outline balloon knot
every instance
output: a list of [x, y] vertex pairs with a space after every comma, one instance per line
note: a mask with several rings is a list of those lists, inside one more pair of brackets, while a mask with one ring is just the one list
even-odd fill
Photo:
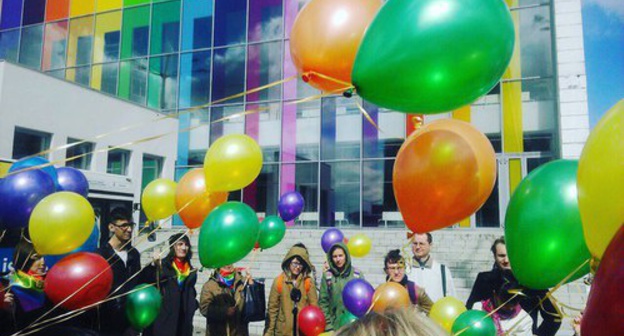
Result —
[[311, 75], [307, 73], [305, 75], [304, 73], [301, 77], [304, 82], [308, 83], [310, 81], [311, 77]]
[[351, 98], [353, 95], [354, 89], [352, 88], [350, 89], [349, 89], [343, 92], [343, 96], [347, 98]]

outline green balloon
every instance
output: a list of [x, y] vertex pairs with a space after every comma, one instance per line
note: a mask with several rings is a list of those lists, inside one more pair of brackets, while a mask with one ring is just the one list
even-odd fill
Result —
[[[576, 178], [579, 161], [557, 160], [541, 166], [530, 173], [518, 186], [513, 194], [507, 209], [505, 220], [505, 234], [507, 251], [514, 274], [522, 285], [535, 289], [547, 289], [558, 284], [591, 257], [585, 243], [581, 219], [578, 206]], [[589, 272], [589, 263], [567, 280], [572, 281], [581, 277]]]
[[463, 336], [496, 336], [497, 332], [495, 324], [491, 317], [488, 317], [486, 312], [477, 310], [468, 310], [459, 315], [452, 325], [452, 333], [453, 335], [465, 329], [461, 334]]
[[260, 248], [265, 249], [271, 248], [279, 243], [284, 238], [286, 230], [286, 226], [284, 222], [280, 217], [276, 216], [267, 216], [260, 225], [260, 228], [258, 241]]
[[216, 268], [235, 263], [243, 258], [253, 249], [258, 238], [259, 228], [259, 223], [255, 211], [245, 204], [240, 202], [227, 202], [212, 210], [201, 226], [198, 245], [200, 261], [203, 266], [209, 268]]
[[513, 52], [515, 36], [512, 18], [504, 0], [389, 0], [381, 9], [367, 30], [358, 50], [352, 74], [352, 81], [361, 97], [377, 105], [402, 112], [430, 114], [445, 112], [467, 105], [491, 90], [502, 76], [510, 61]]
[[340, 328], [347, 325], [352, 323], [358, 320], [358, 317], [347, 311], [345, 311], [339, 318], [337, 322], [337, 327]]
[[161, 296], [158, 290], [152, 285], [141, 284], [135, 287], [135, 289], [142, 288], [129, 294], [126, 301], [126, 315], [130, 323], [135, 329], [140, 331], [152, 324], [159, 314], [161, 306], [162, 300]]

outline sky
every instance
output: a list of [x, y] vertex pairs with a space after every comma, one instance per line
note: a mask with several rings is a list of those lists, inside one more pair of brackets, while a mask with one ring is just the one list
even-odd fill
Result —
[[601, 116], [620, 100], [624, 98], [624, 0], [582, 0], [582, 9], [588, 93], [590, 125], [593, 128], [599, 120]]

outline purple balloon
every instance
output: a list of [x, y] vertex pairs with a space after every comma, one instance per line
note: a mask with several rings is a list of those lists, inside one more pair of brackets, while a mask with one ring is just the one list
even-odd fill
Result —
[[53, 165], [49, 165], [50, 163], [48, 160], [42, 157], [31, 157], [29, 158], [25, 158], [13, 163], [9, 169], [9, 173], [18, 171], [23, 169], [27, 169], [33, 167], [48, 165], [44, 167], [39, 169], [46, 173], [51, 177], [54, 182], [56, 188], [58, 189], [59, 185], [57, 179], [58, 178], [56, 169]]
[[32, 212], [37, 203], [45, 197], [55, 191], [55, 186], [54, 182], [50, 176], [41, 170], [31, 170], [10, 174], [5, 177], [0, 184], [0, 223], [2, 223], [2, 228], [7, 229], [23, 228], [27, 226]]
[[344, 241], [344, 236], [342, 232], [338, 229], [336, 228], [331, 228], [326, 230], [323, 234], [321, 239], [321, 243], [323, 250], [327, 253], [331, 247], [333, 245]]
[[362, 279], [351, 279], [345, 286], [342, 293], [343, 302], [345, 307], [349, 312], [358, 317], [361, 317], [365, 315], [372, 304], [374, 294], [375, 290], [371, 284]]
[[61, 167], [56, 169], [58, 177], [58, 182], [60, 190], [78, 193], [86, 198], [88, 195], [89, 189], [89, 185], [87, 179], [83, 173], [76, 169], [69, 167]]
[[285, 221], [289, 221], [293, 220], [299, 216], [303, 210], [304, 206], [304, 199], [300, 193], [296, 191], [291, 191], [283, 194], [280, 198], [278, 205], [278, 211], [281, 218]]

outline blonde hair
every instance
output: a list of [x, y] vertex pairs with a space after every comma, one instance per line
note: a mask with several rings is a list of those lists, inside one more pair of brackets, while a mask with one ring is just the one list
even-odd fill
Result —
[[389, 310], [381, 314], [380, 313], [370, 312], [363, 317], [356, 321], [339, 329], [334, 336], [363, 336], [361, 335], [373, 336], [448, 336], [448, 334], [432, 320], [423, 315], [420, 311], [415, 308], [407, 308], [396, 310]]

